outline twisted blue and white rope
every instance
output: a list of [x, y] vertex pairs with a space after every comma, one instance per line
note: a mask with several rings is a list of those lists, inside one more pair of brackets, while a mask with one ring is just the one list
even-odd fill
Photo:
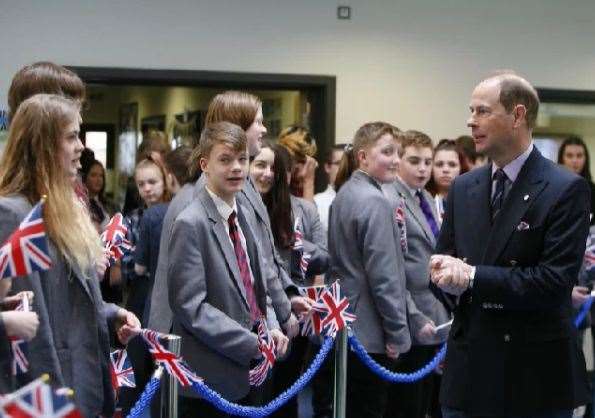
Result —
[[156, 393], [160, 386], [161, 379], [163, 371], [163, 366], [159, 366], [155, 371], [147, 384], [144, 389], [136, 403], [127, 416], [127, 418], [137, 418], [141, 417], [146, 408], [150, 405]]
[[391, 371], [382, 366], [372, 359], [354, 334], [353, 334], [348, 337], [349, 345], [360, 360], [374, 373], [384, 380], [394, 383], [413, 383], [423, 378], [433, 371], [445, 357], [446, 351], [446, 344], [444, 344], [432, 360], [422, 368], [412, 373], [399, 373]]
[[294, 384], [266, 405], [261, 407], [247, 406], [240, 405], [229, 401], [225, 399], [217, 392], [209, 387], [203, 382], [195, 382], [191, 385], [195, 391], [218, 409], [228, 414], [239, 416], [260, 418], [270, 415], [299, 393], [310, 381], [317, 372], [333, 347], [334, 339], [330, 337], [326, 337], [318, 353], [304, 374], [298, 378]]

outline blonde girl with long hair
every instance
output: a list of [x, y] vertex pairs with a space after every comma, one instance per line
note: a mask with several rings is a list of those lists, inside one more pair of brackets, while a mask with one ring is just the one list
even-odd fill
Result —
[[93, 417], [100, 415], [110, 416], [114, 407], [114, 399], [110, 381], [108, 321], [113, 322], [121, 342], [125, 343], [140, 325], [134, 315], [114, 305], [103, 303], [99, 289], [98, 274], [104, 272], [106, 259], [96, 230], [83, 203], [76, 195], [74, 190], [83, 147], [79, 137], [81, 121], [79, 103], [58, 95], [38, 94], [21, 103], [12, 118], [6, 147], [0, 161], [0, 240], [4, 241], [18, 226], [34, 204], [46, 195], [43, 215], [48, 237], [52, 267], [46, 271], [13, 280], [13, 292], [33, 290], [34, 298], [32, 308], [39, 315], [40, 324], [38, 334], [30, 341], [29, 350], [30, 373], [33, 378], [45, 373], [49, 374], [53, 384], [74, 388], [74, 399], [84, 416]]

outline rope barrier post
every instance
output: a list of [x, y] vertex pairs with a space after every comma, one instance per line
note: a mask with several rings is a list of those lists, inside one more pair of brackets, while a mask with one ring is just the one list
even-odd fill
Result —
[[334, 413], [334, 418], [345, 418], [346, 414], [346, 394], [347, 372], [347, 353], [348, 345], [347, 340], [348, 332], [347, 328], [344, 328], [337, 334], [335, 346], [335, 371], [334, 394], [334, 405], [333, 409]]
[[[178, 418], [178, 383], [176, 379], [167, 373], [164, 373], [165, 385], [163, 385], [162, 398], [164, 403], [161, 409], [162, 415], [164, 411], [166, 411], [166, 418]], [[179, 356], [181, 351], [181, 337], [179, 336], [169, 334], [166, 338], [166, 348], [174, 354]]]

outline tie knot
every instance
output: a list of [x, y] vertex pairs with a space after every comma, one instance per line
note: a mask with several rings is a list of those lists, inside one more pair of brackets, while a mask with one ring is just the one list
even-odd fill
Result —
[[237, 217], [237, 215], [235, 211], [232, 211], [228, 218], [228, 222], [230, 226], [235, 226], [235, 221]]
[[508, 179], [508, 177], [504, 171], [505, 170], [498, 168], [494, 174], [493, 179], [497, 181], [504, 181]]

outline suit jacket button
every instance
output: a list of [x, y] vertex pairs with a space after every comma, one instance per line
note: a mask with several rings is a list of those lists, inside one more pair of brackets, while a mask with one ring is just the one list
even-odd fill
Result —
[[516, 266], [517, 262], [516, 260], [510, 260], [510, 265], [512, 266]]
[[506, 342], [510, 342], [511, 340], [511, 336], [509, 334], [505, 334], [504, 337], [504, 341]]

